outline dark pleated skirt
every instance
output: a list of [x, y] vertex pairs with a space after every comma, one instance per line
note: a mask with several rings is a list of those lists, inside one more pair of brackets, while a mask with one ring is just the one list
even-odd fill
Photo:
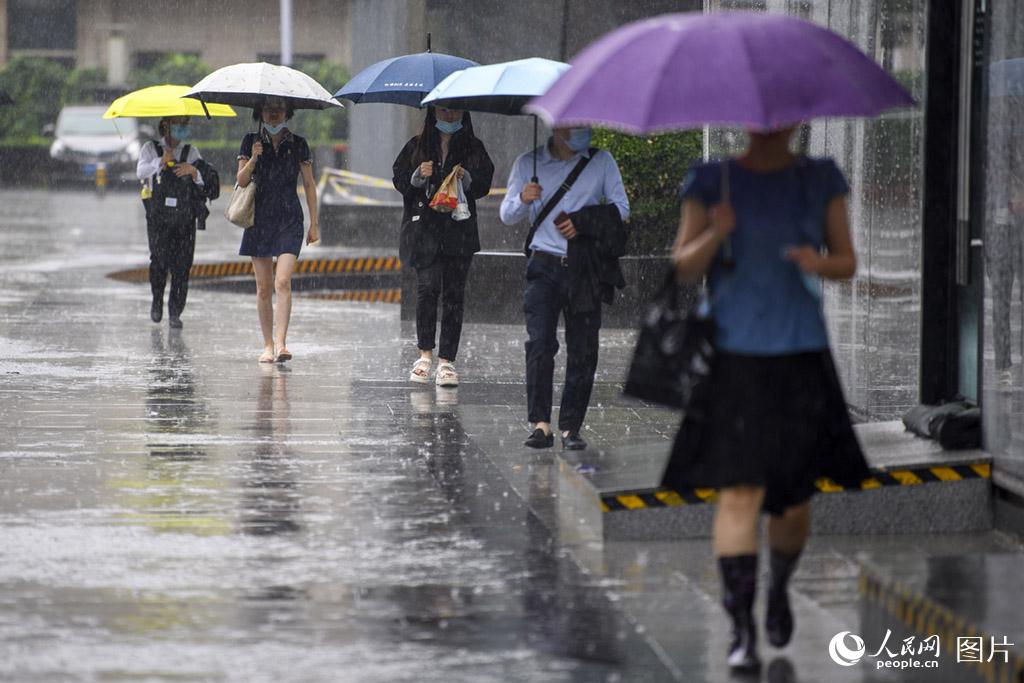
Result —
[[662, 483], [671, 489], [718, 488], [745, 485], [765, 487], [764, 511], [780, 515], [786, 508], [806, 502], [816, 490], [815, 481], [825, 476], [844, 486], [856, 486], [869, 476], [869, 469], [852, 427], [830, 350], [781, 356], [718, 355], [713, 366], [704, 419], [683, 418]]

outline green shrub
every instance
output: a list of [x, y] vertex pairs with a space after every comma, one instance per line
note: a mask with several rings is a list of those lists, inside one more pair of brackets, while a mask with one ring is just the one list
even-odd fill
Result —
[[129, 80], [132, 90], [158, 85], [170, 84], [175, 85], [193, 85], [211, 72], [210, 67], [197, 56], [182, 54], [170, 54], [149, 68], [141, 69], [135, 69], [130, 75]]
[[680, 204], [677, 195], [679, 186], [691, 164], [702, 157], [702, 135], [700, 131], [666, 134], [648, 137], [638, 137], [597, 128], [594, 132], [593, 144], [609, 151], [615, 158], [621, 171], [625, 188], [630, 201], [632, 236], [630, 253], [641, 255], [662, 255], [670, 248], [678, 229]]
[[21, 141], [40, 135], [44, 126], [55, 122], [64, 102], [70, 70], [61, 64], [52, 60], [29, 57], [17, 56], [11, 59], [0, 74], [0, 86], [10, 94], [15, 104], [0, 108], [0, 134], [3, 140], [16, 140]]

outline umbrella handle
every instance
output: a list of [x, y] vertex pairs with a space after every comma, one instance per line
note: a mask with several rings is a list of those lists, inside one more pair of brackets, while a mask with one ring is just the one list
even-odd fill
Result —
[[205, 102], [202, 96], [200, 95], [199, 99], [203, 108], [205, 115], [207, 120], [211, 120], [212, 118]]
[[537, 184], [538, 180], [537, 172], [536, 168], [537, 164], [537, 148], [538, 126], [538, 119], [537, 115], [533, 115], [534, 128], [533, 131], [533, 172], [531, 182]]

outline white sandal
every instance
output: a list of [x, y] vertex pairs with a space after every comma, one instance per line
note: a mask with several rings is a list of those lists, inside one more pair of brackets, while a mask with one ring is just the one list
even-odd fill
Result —
[[429, 375], [432, 367], [432, 359], [423, 357], [420, 357], [414, 364], [410, 373], [409, 380], [413, 382], [424, 384], [429, 383], [430, 379]]
[[459, 379], [453, 364], [449, 362], [441, 362], [438, 367], [435, 378], [436, 385], [440, 387], [452, 388], [459, 386]]

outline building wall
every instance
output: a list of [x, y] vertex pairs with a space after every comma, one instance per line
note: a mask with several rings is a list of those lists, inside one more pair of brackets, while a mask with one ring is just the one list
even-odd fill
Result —
[[[77, 60], [80, 67], [106, 67], [108, 63], [108, 39], [114, 33], [124, 34], [129, 60], [138, 52], [190, 52], [198, 54], [210, 67], [217, 68], [233, 63], [255, 61], [260, 54], [280, 54], [280, 0], [219, 0], [216, 4], [200, 0], [174, 0], [172, 13], [158, 4], [130, 2], [126, 0], [90, 0], [79, 3]], [[336, 0], [300, 0], [293, 3], [293, 53], [298, 54], [322, 54], [330, 61], [350, 64], [349, 3]]]

